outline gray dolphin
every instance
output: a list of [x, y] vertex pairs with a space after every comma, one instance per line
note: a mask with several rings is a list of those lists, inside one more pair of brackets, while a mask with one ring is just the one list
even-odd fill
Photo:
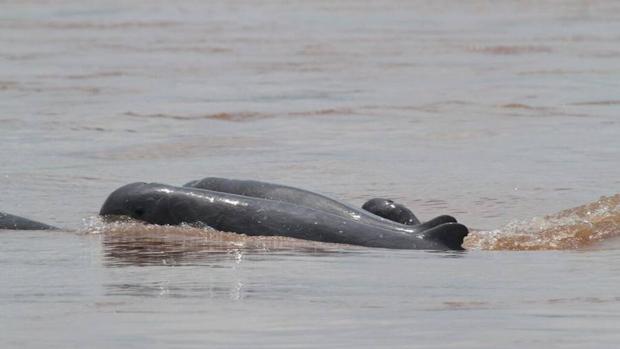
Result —
[[126, 216], [149, 223], [164, 225], [195, 224], [206, 225], [218, 230], [253, 235], [284, 236], [308, 240], [397, 249], [462, 250], [462, 242], [468, 231], [464, 225], [451, 222], [428, 228], [418, 226], [407, 231], [384, 225], [373, 224], [310, 207], [288, 202], [188, 187], [178, 187], [155, 183], [146, 183], [140, 182], [126, 185], [111, 193], [100, 210], [101, 216]]
[[17, 230], [58, 230], [59, 228], [25, 218], [18, 216], [13, 215], [6, 213], [0, 212], [0, 229]]
[[363, 223], [412, 233], [434, 227], [446, 223], [456, 222], [456, 218], [446, 215], [439, 216], [420, 224], [416, 217], [417, 225], [407, 225], [400, 222], [384, 218], [383, 216], [374, 214], [375, 212], [360, 209], [340, 202], [326, 196], [309, 191], [293, 187], [272, 183], [250, 180], [242, 180], [213, 177], [209, 177], [187, 183], [183, 187], [191, 187], [233, 194], [280, 201], [307, 207], [327, 212], [345, 218], [354, 220]]

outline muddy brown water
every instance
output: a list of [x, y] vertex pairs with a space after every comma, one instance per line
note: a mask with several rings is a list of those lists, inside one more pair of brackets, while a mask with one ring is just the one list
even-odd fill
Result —
[[[287, 348], [347, 347], [436, 348], [612, 348], [620, 341], [619, 242], [620, 224], [620, 5], [613, 1], [260, 1], [131, 1], [0, 1], [0, 210], [68, 228], [62, 232], [0, 232], [0, 348], [136, 347]], [[139, 180], [181, 184], [207, 175], [278, 182], [317, 191], [359, 206], [369, 197], [388, 197], [408, 205], [422, 219], [450, 213], [473, 229], [464, 252], [393, 251], [274, 238], [254, 238], [186, 227], [155, 227], [132, 223], [104, 224], [95, 216], [106, 195], [121, 185]]]

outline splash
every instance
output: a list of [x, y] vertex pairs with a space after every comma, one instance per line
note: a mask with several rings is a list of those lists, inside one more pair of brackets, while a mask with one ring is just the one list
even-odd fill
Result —
[[93, 234], [100, 235], [102, 239], [105, 258], [107, 264], [116, 266], [129, 265], [171, 265], [220, 262], [221, 261], [240, 261], [247, 255], [255, 255], [265, 253], [282, 253], [323, 254], [346, 253], [362, 249], [354, 246], [317, 242], [278, 236], [249, 236], [242, 234], [223, 232], [207, 227], [199, 227], [187, 225], [173, 226], [147, 224], [127, 218], [115, 221], [105, 221], [97, 216], [87, 218], [83, 221], [82, 234]]
[[465, 241], [464, 247], [470, 249], [497, 250], [564, 250], [586, 248], [611, 238], [620, 236], [620, 194], [607, 197], [602, 197], [597, 201], [581, 206], [561, 211], [555, 214], [524, 221], [514, 221], [499, 229], [488, 231], [472, 231]]

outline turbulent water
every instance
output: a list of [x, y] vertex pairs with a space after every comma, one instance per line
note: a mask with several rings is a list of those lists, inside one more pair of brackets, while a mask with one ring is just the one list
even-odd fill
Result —
[[[67, 228], [60, 232], [0, 231], [0, 348], [216, 347], [487, 348], [615, 347], [620, 338], [620, 276], [620, 164], [620, 5], [613, 1], [262, 1], [131, 1], [0, 1], [0, 210]], [[396, 251], [268, 237], [259, 238], [188, 227], [156, 227], [133, 222], [105, 224], [95, 216], [109, 192], [128, 182], [145, 181], [179, 184], [207, 176], [265, 180], [306, 188], [358, 206], [371, 197], [389, 197], [410, 207], [421, 220], [449, 213], [473, 229], [462, 252]]]
[[491, 231], [474, 231], [467, 238], [465, 246], [469, 248], [477, 248], [495, 250], [562, 250], [594, 247], [598, 245], [605, 246], [608, 240], [620, 235], [620, 193], [610, 197], [603, 197], [599, 200], [585, 205], [542, 217], [536, 217], [529, 220], [516, 220], [509, 223], [502, 228]]

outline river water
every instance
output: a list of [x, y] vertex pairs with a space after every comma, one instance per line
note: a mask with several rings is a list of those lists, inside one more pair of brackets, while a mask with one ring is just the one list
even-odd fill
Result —
[[[260, 1], [208, 1], [0, 1], [0, 210], [67, 228], [61, 232], [0, 231], [0, 348], [210, 347], [215, 348], [391, 347], [483, 348], [616, 347], [620, 337], [620, 239], [620, 4], [613, 1]], [[464, 252], [395, 251], [271, 238], [255, 238], [192, 228], [151, 227], [133, 223], [103, 224], [96, 215], [107, 194], [123, 184], [145, 180], [179, 185], [205, 175], [271, 181], [310, 189], [359, 206], [371, 197], [388, 197], [406, 204], [422, 219], [449, 213], [473, 229]]]

